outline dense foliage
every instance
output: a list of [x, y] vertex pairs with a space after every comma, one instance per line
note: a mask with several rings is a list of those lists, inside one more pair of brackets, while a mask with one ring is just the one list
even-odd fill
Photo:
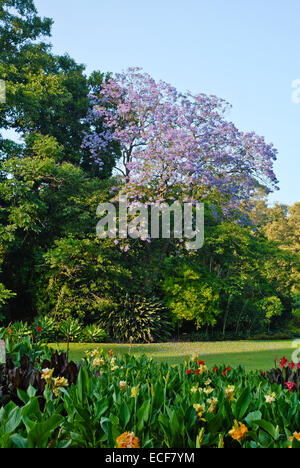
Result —
[[[135, 68], [116, 76], [98, 71], [87, 77], [84, 68], [67, 55], [55, 56], [49, 43], [52, 20], [38, 17], [33, 1], [1, 0], [0, 5], [0, 79], [6, 82], [6, 103], [0, 105], [0, 322], [4, 327], [17, 320], [24, 321], [23, 327], [34, 332], [39, 324], [45, 341], [60, 340], [103, 341], [109, 333], [110, 339], [122, 341], [159, 341], [181, 332], [241, 336], [283, 330], [295, 335], [299, 332], [299, 254], [299, 205], [267, 207], [264, 194], [278, 185], [272, 167], [277, 151], [260, 136], [239, 131], [225, 116], [226, 102], [213, 96], [182, 94], [168, 84], [156, 81]], [[125, 242], [111, 239], [99, 240], [95, 234], [97, 220], [96, 209], [99, 204], [114, 199], [119, 192], [148, 203], [192, 200], [205, 202], [205, 243], [203, 248], [193, 252], [187, 251], [178, 239], [132, 239]]]
[[133, 342], [159, 342], [166, 341], [171, 338], [172, 325], [170, 322], [168, 310], [161, 302], [154, 298], [145, 299], [133, 296], [131, 298], [127, 296], [120, 306], [113, 309], [109, 312], [105, 311], [99, 321], [112, 337], [118, 341]]
[[[17, 367], [9, 356], [5, 366], [0, 366], [0, 447], [27, 448], [105, 448], [109, 447], [154, 448], [284, 448], [300, 446], [300, 426], [299, 389], [292, 385], [292, 376], [299, 375], [300, 369], [292, 369], [284, 357], [280, 362], [281, 367], [273, 370], [266, 376], [261, 372], [246, 373], [242, 367], [234, 369], [227, 367], [208, 369], [203, 361], [196, 356], [192, 357], [191, 362], [181, 365], [158, 364], [144, 356], [137, 358], [127, 355], [117, 358], [110, 352], [106, 354], [95, 348], [81, 364], [79, 371], [75, 363], [68, 363], [65, 355], [53, 354], [48, 360], [41, 356], [32, 363], [33, 354], [23, 355]], [[284, 388], [273, 380], [272, 374], [288, 372]]]

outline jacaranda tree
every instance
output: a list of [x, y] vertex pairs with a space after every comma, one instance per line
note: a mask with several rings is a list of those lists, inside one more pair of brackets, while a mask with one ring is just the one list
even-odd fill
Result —
[[276, 158], [276, 149], [254, 133], [244, 133], [224, 117], [229, 105], [224, 100], [203, 94], [181, 93], [167, 83], [161, 81], [157, 82], [139, 69], [131, 68], [125, 73], [119, 74], [103, 83], [99, 94], [90, 96], [91, 104], [89, 119], [91, 124], [101, 121], [103, 125], [101, 131], [96, 131], [85, 137], [84, 146], [88, 147], [101, 168], [103, 162], [99, 154], [114, 141], [119, 141], [121, 149], [121, 158], [116, 169], [122, 172], [126, 182], [123, 188], [133, 199], [161, 202], [177, 199], [186, 201], [203, 200], [209, 197], [223, 206], [223, 212], [239, 209], [248, 205], [249, 197], [258, 185], [264, 185], [270, 192], [276, 187], [278, 182], [273, 171], [273, 163]]

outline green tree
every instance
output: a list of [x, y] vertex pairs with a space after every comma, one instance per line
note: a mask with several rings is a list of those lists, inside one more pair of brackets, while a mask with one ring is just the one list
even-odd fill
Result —
[[[6, 103], [0, 106], [0, 129], [13, 130], [22, 136], [35, 133], [54, 137], [63, 148], [61, 155], [62, 159], [83, 167], [90, 175], [104, 178], [110, 175], [115, 162], [118, 145], [113, 142], [110, 149], [102, 152], [101, 156], [104, 162], [104, 167], [101, 172], [97, 163], [91, 157], [91, 153], [82, 147], [83, 136], [90, 132], [90, 125], [86, 118], [89, 105], [88, 93], [100, 86], [106, 75], [99, 73], [93, 73], [90, 79], [85, 75], [85, 66], [76, 63], [69, 55], [58, 56], [51, 54], [51, 44], [41, 41], [50, 37], [52, 20], [39, 18], [33, 1], [6, 0], [1, 2], [0, 17], [0, 78], [6, 82]], [[1, 137], [0, 142], [0, 158], [5, 159], [17, 154], [21, 155], [25, 149], [23, 144], [17, 145], [12, 139]], [[98, 127], [102, 125], [99, 121]]]

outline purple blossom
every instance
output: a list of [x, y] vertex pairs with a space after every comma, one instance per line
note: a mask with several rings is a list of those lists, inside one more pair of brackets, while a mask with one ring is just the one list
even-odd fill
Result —
[[231, 122], [225, 119], [224, 114], [230, 107], [227, 102], [215, 96], [208, 96], [204, 94], [179, 93], [174, 87], [162, 81], [156, 82], [149, 74], [142, 73], [140, 69], [131, 68], [125, 73], [117, 74], [114, 79], [110, 79], [102, 85], [101, 93], [97, 96], [91, 94], [90, 99], [91, 106], [88, 118], [91, 125], [100, 120], [102, 124], [102, 131], [87, 135], [84, 140], [84, 146], [89, 148], [92, 155], [100, 166], [104, 164], [99, 157], [101, 150], [108, 148], [114, 140], [120, 143], [125, 185], [120, 190], [132, 200], [141, 200], [161, 203], [166, 200], [202, 201], [209, 197], [215, 199], [218, 205], [222, 205], [224, 213], [249, 206], [248, 200], [259, 184], [264, 186], [270, 191], [276, 190], [278, 182], [273, 171], [273, 164], [277, 156], [277, 150], [254, 132], [246, 133], [242, 132]]

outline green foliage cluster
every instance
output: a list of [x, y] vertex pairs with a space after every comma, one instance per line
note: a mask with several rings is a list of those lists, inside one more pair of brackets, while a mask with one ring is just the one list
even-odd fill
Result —
[[132, 297], [126, 296], [124, 301], [116, 308], [112, 308], [110, 312], [105, 311], [100, 318], [100, 322], [114, 340], [121, 342], [133, 342], [137, 343], [142, 342], [159, 342], [166, 341], [171, 338], [172, 324], [170, 321], [170, 315], [167, 309], [160, 301], [155, 298], [146, 299], [134, 296]]
[[[172, 366], [162, 363], [155, 363], [144, 356], [137, 358], [127, 355], [117, 358], [104, 354], [98, 349], [81, 364], [79, 372], [72, 362], [67, 374], [65, 357], [57, 355], [46, 361], [34, 372], [41, 377], [47, 364], [47, 369], [54, 369], [57, 375], [69, 375], [68, 379], [57, 390], [54, 374], [46, 379], [36, 380], [20, 389], [15, 380], [17, 400], [0, 404], [0, 448], [113, 448], [117, 446], [120, 435], [127, 432], [134, 433], [139, 447], [147, 448], [284, 448], [300, 446], [298, 429], [300, 422], [299, 393], [282, 388], [279, 383], [271, 383], [260, 371], [246, 373], [242, 367], [207, 369], [204, 363], [194, 362]], [[24, 382], [29, 368], [29, 361], [24, 358], [22, 372]], [[0, 388], [7, 377], [1, 366], [0, 371]], [[232, 432], [236, 426], [244, 428], [242, 432]], [[44, 389], [40, 396], [41, 381]]]
[[34, 347], [37, 342], [49, 343], [66, 342], [99, 343], [104, 342], [108, 340], [108, 335], [101, 325], [95, 323], [84, 326], [83, 323], [76, 319], [69, 318], [58, 322], [52, 315], [37, 317], [31, 325], [26, 322], [15, 322], [6, 328], [0, 329], [0, 337], [7, 338], [10, 348], [12, 344], [17, 345], [24, 338], [28, 338]]

